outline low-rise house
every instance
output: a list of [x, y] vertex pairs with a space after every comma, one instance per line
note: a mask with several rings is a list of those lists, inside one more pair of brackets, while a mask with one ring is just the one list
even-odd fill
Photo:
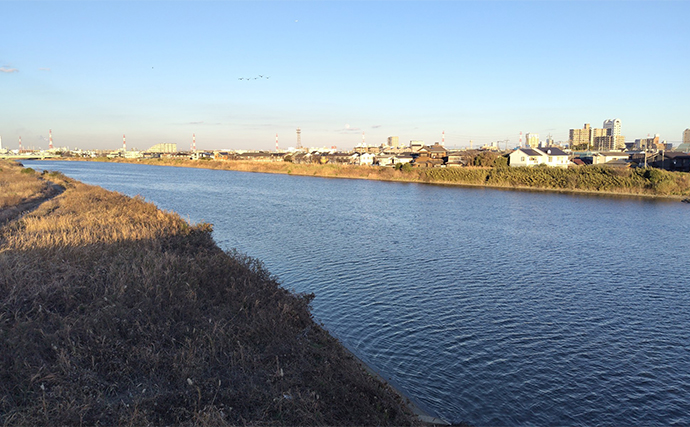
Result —
[[466, 166], [466, 163], [461, 152], [455, 151], [457, 152], [449, 152], [447, 153], [447, 157], [446, 166], [449, 167], [459, 167]]
[[616, 164], [620, 164], [620, 160], [628, 161], [630, 156], [629, 153], [621, 152], [600, 152], [598, 153], [593, 153], [591, 157], [591, 164], [596, 165], [607, 164], [616, 160]]
[[[690, 154], [679, 152], [658, 152], [654, 153], [647, 153], [647, 166], [671, 171], [690, 172]], [[644, 153], [638, 154], [635, 160], [639, 167], [644, 167]]]
[[423, 146], [417, 153], [417, 156], [414, 160], [414, 166], [417, 167], [427, 168], [432, 167], [439, 167], [444, 166], [447, 152], [445, 148], [437, 143], [430, 147]]
[[365, 165], [369, 166], [373, 165], [376, 159], [375, 155], [371, 153], [361, 153], [359, 156], [358, 160], [358, 164], [361, 165]]
[[402, 154], [395, 157], [395, 164], [402, 164], [411, 163], [414, 159], [411, 154]]
[[675, 171], [690, 172], [690, 154], [682, 152], [665, 152], [663, 155], [664, 158], [662, 167], [666, 170]]
[[392, 155], [381, 155], [376, 157], [376, 160], [379, 166], [382, 166], [391, 167], [395, 165], [396, 156]]
[[351, 157], [350, 153], [336, 152], [327, 154], [322, 157], [327, 159], [326, 163], [330, 163], [331, 164], [335, 163], [340, 164], [345, 164], [350, 163]]
[[569, 163], [569, 155], [560, 149], [553, 147], [545, 147], [541, 149], [535, 148], [518, 148], [508, 156], [509, 160], [509, 165], [512, 167], [528, 166], [529, 167], [540, 165], [544, 165], [552, 167], [556, 167], [567, 168]]

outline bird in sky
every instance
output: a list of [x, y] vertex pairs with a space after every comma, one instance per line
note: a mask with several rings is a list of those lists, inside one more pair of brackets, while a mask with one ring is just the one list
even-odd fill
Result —
[[269, 79], [270, 77], [271, 76], [258, 75], [258, 77], [239, 77], [238, 80], [248, 80], [246, 81], [252, 80], [265, 79]]

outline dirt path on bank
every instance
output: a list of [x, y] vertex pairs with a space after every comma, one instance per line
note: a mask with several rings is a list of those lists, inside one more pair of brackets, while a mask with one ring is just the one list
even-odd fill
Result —
[[60, 185], [52, 183], [48, 183], [48, 185], [42, 192], [40, 196], [33, 198], [14, 206], [7, 207], [0, 209], [0, 227], [5, 225], [11, 221], [18, 219], [23, 215], [36, 209], [43, 203], [61, 194], [65, 191], [64, 187]]

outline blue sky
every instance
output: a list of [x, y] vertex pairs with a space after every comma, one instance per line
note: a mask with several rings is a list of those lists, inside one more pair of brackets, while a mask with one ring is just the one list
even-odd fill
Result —
[[589, 123], [600, 128], [605, 119], [619, 118], [627, 141], [657, 133], [677, 146], [683, 130], [690, 127], [690, 2], [626, 1], [599, 2], [397, 1], [202, 2], [198, 1], [92, 2], [0, 2], [0, 133], [5, 147], [15, 148], [20, 135], [25, 147], [47, 147], [48, 128], [53, 130], [54, 145], [84, 148], [118, 149], [125, 133], [129, 147], [143, 149], [160, 142], [177, 143], [180, 149], [188, 148], [194, 132], [200, 149], [273, 149], [277, 132], [281, 147], [295, 146], [295, 128], [301, 127], [303, 145], [349, 149], [361, 141], [363, 131], [369, 144], [381, 144], [389, 136], [434, 143], [445, 130], [446, 146], [474, 146], [498, 140], [517, 146], [520, 131], [567, 140], [568, 130]]

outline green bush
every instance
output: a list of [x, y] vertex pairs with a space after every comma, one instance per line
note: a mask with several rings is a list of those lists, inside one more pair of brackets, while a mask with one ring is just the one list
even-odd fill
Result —
[[503, 157], [494, 160], [495, 168], [435, 168], [423, 172], [424, 180], [431, 182], [445, 182], [475, 184], [483, 184], [506, 187], [522, 187], [546, 189], [596, 191], [631, 193], [649, 193], [661, 195], [690, 195], [690, 173], [670, 172], [651, 168], [643, 169], [623, 169], [604, 166], [590, 166], [566, 169], [547, 167], [504, 167], [496, 165]]
[[35, 170], [31, 168], [24, 168], [19, 172], [26, 174], [34, 174], [35, 172]]

